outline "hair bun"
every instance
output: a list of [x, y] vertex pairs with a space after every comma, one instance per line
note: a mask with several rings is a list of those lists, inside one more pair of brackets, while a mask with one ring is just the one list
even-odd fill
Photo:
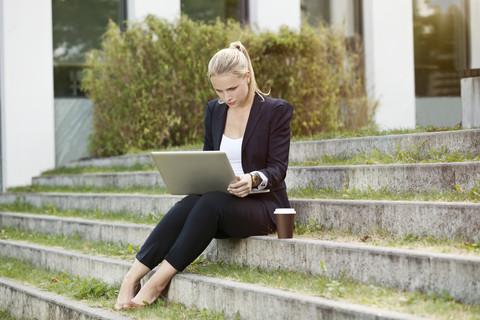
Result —
[[234, 49], [241, 51], [242, 51], [242, 45], [240, 41], [235, 41], [237, 42], [232, 42], [229, 47], [229, 48]]

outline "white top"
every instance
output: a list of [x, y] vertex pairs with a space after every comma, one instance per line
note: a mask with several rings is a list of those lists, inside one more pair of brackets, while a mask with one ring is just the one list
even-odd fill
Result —
[[232, 139], [223, 134], [223, 136], [220, 147], [220, 151], [224, 151], [225, 152], [234, 171], [235, 175], [243, 175], [244, 173], [241, 160], [241, 150], [243, 139], [243, 137], [238, 139]]

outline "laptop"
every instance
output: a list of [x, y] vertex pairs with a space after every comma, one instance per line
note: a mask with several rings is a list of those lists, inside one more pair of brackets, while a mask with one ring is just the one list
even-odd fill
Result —
[[[167, 151], [163, 152], [152, 152], [151, 155], [164, 181], [167, 188], [171, 194], [176, 195], [201, 194], [212, 191], [220, 191], [228, 193], [227, 188], [229, 184], [236, 181], [236, 176], [224, 151]], [[259, 192], [267, 192], [270, 190], [252, 190], [252, 193]]]

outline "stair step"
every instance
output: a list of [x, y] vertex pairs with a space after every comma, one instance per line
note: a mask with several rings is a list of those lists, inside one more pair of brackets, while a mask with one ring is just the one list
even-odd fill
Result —
[[[231, 239], [213, 240], [205, 252], [206, 259], [214, 262], [223, 260], [227, 263], [258, 266], [264, 269], [278, 269], [293, 270], [316, 275], [321, 275], [325, 272], [337, 278], [343, 275], [361, 282], [370, 282], [406, 291], [429, 293], [439, 293], [444, 290], [457, 300], [472, 304], [480, 303], [480, 256], [468, 256], [449, 254], [430, 253], [418, 250], [409, 250], [326, 241], [294, 239], [282, 240], [269, 236], [258, 236], [245, 239]], [[56, 234], [72, 237], [77, 235], [86, 240], [121, 242], [134, 245], [141, 245], [146, 237], [144, 232], [154, 227], [131, 224], [110, 223], [66, 218], [8, 213], [0, 213], [0, 226], [15, 226], [23, 230]], [[109, 230], [119, 230], [117, 234], [100, 231], [105, 228]], [[133, 239], [138, 240], [134, 243], [129, 241]]]
[[[414, 235], [428, 235], [438, 238], [459, 239], [472, 242], [480, 241], [480, 203], [434, 202], [400, 201], [304, 199], [290, 199], [290, 205], [297, 210], [296, 222], [300, 225], [310, 225], [312, 220], [317, 224], [326, 228], [354, 234], [367, 234], [379, 229], [384, 230], [397, 236]], [[0, 195], [0, 203], [13, 203], [20, 198], [37, 207], [52, 205], [59, 210], [80, 210], [97, 209], [101, 211], [120, 211], [133, 212], [140, 215], [147, 215], [151, 213], [166, 213], [182, 196], [125, 194], [84, 194], [62, 193], [9, 193]]]
[[[459, 152], [463, 154], [468, 154], [473, 153], [480, 154], [480, 129], [473, 129], [471, 130], [464, 130], [441, 132], [405, 134], [382, 136], [376, 136], [312, 141], [292, 142], [290, 149], [290, 161], [302, 162], [311, 159], [316, 159], [323, 155], [343, 157], [355, 156], [361, 153], [370, 154], [375, 149], [381, 153], [395, 154], [397, 147], [401, 150], [406, 150], [414, 146], [419, 146], [423, 144], [423, 150], [426, 152], [431, 149], [440, 150], [442, 146], [453, 152]], [[128, 155], [106, 158], [87, 159], [68, 163], [67, 167], [89, 166], [100, 167], [123, 166], [130, 167], [136, 164], [147, 165], [153, 164], [150, 154], [140, 154], [136, 155]]]
[[264, 269], [274, 270], [278, 268], [303, 272], [308, 274], [321, 275], [325, 273], [339, 279], [343, 275], [347, 278], [366, 283], [370, 283], [412, 292], [433, 293], [439, 294], [444, 290], [456, 300], [471, 304], [480, 304], [480, 257], [453, 254], [433, 253], [417, 250], [410, 250], [346, 243], [316, 240], [290, 239], [286, 240], [268, 236], [258, 236], [245, 239], [230, 239], [214, 240], [206, 252], [206, 258], [210, 261], [223, 261], [234, 264], [259, 266]]
[[459, 152], [463, 154], [480, 154], [480, 129], [475, 129], [471, 130], [464, 130], [440, 132], [390, 135], [352, 138], [336, 139], [318, 141], [298, 142], [291, 143], [290, 154], [290, 161], [296, 161], [301, 162], [310, 159], [316, 159], [323, 155], [343, 157], [355, 156], [362, 153], [370, 155], [375, 149], [380, 153], [395, 154], [398, 148], [403, 151], [416, 146], [420, 147], [423, 143], [420, 154], [427, 154], [429, 150], [433, 149], [440, 151], [442, 146], [446, 148], [451, 152]]
[[[329, 188], [338, 189], [347, 188], [351, 189], [364, 190], [370, 187], [377, 190], [383, 188], [390, 190], [405, 191], [455, 190], [454, 185], [461, 186], [468, 190], [479, 184], [480, 176], [480, 160], [471, 162], [435, 163], [401, 164], [367, 165], [289, 167], [286, 178], [286, 184], [289, 189], [312, 187], [323, 189]], [[141, 187], [164, 188], [165, 185], [161, 176], [158, 172], [124, 172], [122, 173], [108, 173], [86, 174], [58, 175], [34, 177], [31, 183], [46, 186], [82, 186], [123, 188], [136, 186]]]
[[84, 174], [79, 174], [57, 175], [33, 177], [32, 182], [33, 185], [37, 184], [47, 186], [88, 186], [100, 188], [103, 187], [122, 188], [133, 187], [143, 187], [162, 188], [166, 186], [159, 172], [155, 171], [146, 171], [144, 172], [126, 172], [106, 173]]
[[70, 237], [77, 236], [81, 239], [88, 240], [110, 242], [119, 242], [125, 245], [139, 246], [143, 244], [155, 226], [142, 225], [129, 223], [118, 223], [72, 218], [66, 218], [44, 215], [0, 212], [0, 226], [11, 227], [16, 227], [22, 230], [60, 235]]
[[397, 192], [410, 191], [455, 190], [455, 185], [464, 187], [467, 191], [479, 184], [480, 176], [480, 162], [476, 162], [438, 163], [398, 164], [368, 165], [313, 167], [290, 167], [287, 172], [286, 183], [289, 188], [304, 188], [308, 186], [321, 189], [331, 188], [340, 190], [344, 188], [360, 190], [371, 188], [378, 190], [383, 188]]
[[[410, 314], [388, 311], [356, 304], [336, 301], [328, 299], [250, 284], [198, 275], [185, 273], [179, 273], [172, 279], [167, 296], [167, 300], [190, 306], [194, 306], [201, 310], [207, 308], [216, 312], [222, 312], [228, 317], [235, 317], [238, 311], [241, 318], [254, 319], [280, 318], [285, 319], [315, 319], [327, 317], [335, 319], [421, 319]], [[24, 244], [0, 240], [0, 254], [4, 256], [35, 264], [40, 267], [61, 270], [83, 277], [94, 275], [102, 280], [111, 284], [118, 285], [122, 280], [129, 267], [129, 263], [81, 254], [72, 253], [65, 250], [55, 249], [36, 245]]]
[[82, 319], [87, 320], [102, 319], [121, 320], [132, 319], [101, 308], [93, 308], [80, 301], [68, 299], [60, 295], [35, 288], [18, 282], [3, 278], [0, 278], [0, 304], [3, 309], [7, 309], [11, 315], [19, 318], [38, 319], [50, 319], [63, 320]]

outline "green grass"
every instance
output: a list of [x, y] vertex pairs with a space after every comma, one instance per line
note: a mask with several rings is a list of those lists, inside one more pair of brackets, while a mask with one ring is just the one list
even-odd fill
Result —
[[151, 213], [144, 215], [140, 215], [133, 212], [121, 211], [115, 212], [111, 211], [103, 212], [97, 209], [79, 210], [57, 210], [57, 208], [52, 205], [45, 205], [40, 207], [36, 207], [26, 201], [24, 197], [17, 197], [13, 203], [7, 204], [0, 204], [0, 211], [8, 212], [27, 213], [47, 215], [62, 217], [73, 217], [94, 220], [112, 221], [132, 223], [155, 225], [163, 217], [163, 213]]
[[[59, 294], [75, 300], [80, 300], [94, 307], [100, 307], [112, 310], [118, 294], [119, 287], [111, 285], [102, 281], [91, 278], [83, 278], [63, 272], [42, 269], [30, 264], [23, 263], [18, 260], [0, 257], [0, 276], [28, 284], [41, 289]], [[188, 308], [180, 304], [174, 303], [170, 303], [160, 298], [153, 306], [143, 310], [121, 312], [122, 314], [135, 319], [224, 319], [221, 314], [212, 312], [207, 310], [198, 310], [194, 308]]]
[[424, 133], [429, 132], [452, 131], [457, 130], [461, 130], [460, 126], [452, 127], [439, 127], [429, 126], [427, 127], [418, 127], [414, 129], [402, 129], [380, 130], [374, 127], [366, 127], [353, 130], [332, 131], [323, 133], [319, 133], [315, 135], [309, 136], [296, 137], [292, 137], [292, 141], [307, 141], [322, 140], [337, 139], [352, 138], [372, 136], [380, 136], [401, 134]]
[[151, 195], [163, 195], [168, 194], [168, 190], [166, 188], [154, 187], [127, 187], [123, 188], [115, 187], [96, 187], [87, 185], [73, 186], [74, 187], [66, 186], [47, 186], [36, 184], [28, 186], [16, 187], [8, 188], [7, 192], [13, 193], [32, 192], [48, 192], [71, 193], [122, 193], [135, 194], [137, 193]]
[[[371, 244], [372, 245], [386, 247], [392, 247], [406, 249], [413, 249], [430, 252], [445, 253], [465, 255], [480, 255], [480, 241], [474, 242], [468, 242], [461, 239], [456, 239], [438, 238], [431, 236], [410, 234], [403, 236], [397, 236], [385, 230], [377, 229], [367, 233], [357, 234], [327, 228], [317, 223], [313, 218], [308, 225], [295, 225], [294, 237], [312, 240], [322, 240], [338, 242]], [[0, 239], [6, 239], [26, 242], [50, 246], [60, 246], [65, 249], [91, 254], [115, 257], [121, 259], [132, 260], [139, 248], [132, 245], [125, 245], [118, 242], [116, 243], [98, 241], [84, 240], [77, 235], [67, 237], [63, 236], [46, 233], [27, 231], [22, 230], [16, 227], [10, 227], [0, 226], [1, 231], [0, 235]]]
[[0, 319], [5, 320], [33, 320], [33, 318], [22, 318], [14, 317], [11, 313], [6, 310], [0, 310]]
[[[350, 279], [345, 273], [338, 277], [331, 277], [325, 269], [322, 275], [316, 276], [290, 270], [265, 270], [260, 268], [227, 264], [222, 262], [210, 263], [204, 261], [190, 265], [186, 271], [204, 275], [249, 283], [338, 300], [370, 306], [374, 307], [441, 319], [480, 319], [480, 306], [473, 306], [455, 302], [447, 292], [433, 293], [428, 294], [404, 292], [398, 290], [378, 286], [372, 283], [363, 283]], [[86, 301], [89, 305], [111, 309], [118, 293], [118, 287], [112, 286], [102, 281], [90, 278], [82, 278], [63, 272], [46, 270], [8, 258], [0, 258], [0, 276], [27, 283], [36, 287], [75, 299]], [[132, 312], [124, 312], [124, 314], [138, 318], [147, 319], [159, 317], [170, 319], [223, 319], [222, 315], [209, 312], [186, 308], [181, 305], [169, 303], [160, 299], [153, 307], [145, 310]]]
[[331, 277], [326, 269], [322, 276], [314, 276], [291, 270], [277, 270], [269, 271], [256, 267], [233, 265], [228, 265], [222, 262], [214, 263], [201, 262], [188, 267], [187, 271], [204, 275], [228, 279], [312, 295], [355, 303], [390, 310], [415, 314], [421, 316], [433, 317], [437, 319], [480, 319], [480, 306], [473, 306], [454, 302], [447, 292], [442, 292], [438, 294], [427, 294], [403, 292], [399, 290], [386, 288], [371, 284], [360, 283], [351, 279], [345, 273], [339, 278]]
[[122, 172], [154, 171], [157, 169], [153, 163], [145, 165], [139, 164], [138, 163], [132, 166], [120, 166], [98, 167], [91, 166], [67, 167], [61, 167], [46, 171], [41, 174], [43, 176], [59, 175], [72, 174], [82, 174], [103, 173], [107, 172], [111, 173]]
[[[350, 189], [346, 188], [342, 189], [334, 189], [330, 188], [322, 189], [311, 186], [303, 188], [295, 188], [288, 191], [288, 195], [290, 199], [333, 199], [356, 200], [379, 200], [402, 201], [423, 201], [446, 202], [465, 202], [480, 203], [480, 182], [470, 189], [466, 189], [462, 186], [455, 186], [456, 190], [440, 190], [401, 192], [384, 188], [376, 189], [367, 187], [365, 190]], [[101, 193], [124, 194], [169, 195], [167, 190], [163, 188], [143, 188], [139, 187], [121, 188], [96, 188], [88, 186], [69, 187], [59, 186], [51, 186], [34, 185], [30, 186], [9, 188], [7, 192], [14, 193], [38, 193], [42, 192], [75, 193]]]
[[480, 156], [472, 153], [470, 154], [463, 154], [457, 151], [455, 152], [450, 152], [446, 147], [442, 146], [438, 152], [436, 149], [427, 150], [423, 150], [423, 144], [419, 145], [415, 145], [406, 150], [401, 150], [397, 145], [396, 154], [380, 153], [376, 148], [369, 154], [362, 151], [360, 154], [346, 157], [332, 156], [324, 155], [317, 159], [312, 159], [300, 162], [292, 162], [288, 165], [295, 167], [296, 166], [321, 166], [344, 165], [366, 165], [389, 164], [402, 164], [425, 163], [444, 163], [457, 162], [480, 161]]
[[138, 252], [139, 248], [130, 244], [126, 245], [120, 243], [86, 240], [83, 239], [77, 235], [70, 237], [55, 234], [26, 231], [20, 229], [16, 227], [12, 227], [0, 226], [1, 230], [0, 239], [18, 241], [53, 247], [61, 247], [68, 250], [79, 252], [86, 254], [107, 256], [111, 258], [115, 258], [133, 261], [136, 253]]
[[401, 201], [422, 201], [445, 202], [465, 202], [480, 203], [480, 181], [475, 186], [468, 190], [460, 186], [455, 186], [455, 190], [446, 190], [440, 191], [436, 190], [428, 191], [418, 191], [402, 192], [390, 190], [386, 188], [376, 189], [368, 187], [364, 190], [350, 189], [346, 188], [340, 189], [336, 189], [328, 188], [324, 189], [312, 187], [300, 188], [296, 188], [289, 191], [288, 195], [290, 199], [298, 198], [299, 199], [315, 199], [358, 200], [378, 200]]
[[480, 241], [474, 242], [468, 242], [461, 239], [456, 239], [440, 238], [427, 235], [422, 235], [408, 234], [404, 236], [399, 236], [385, 230], [379, 229], [373, 230], [369, 232], [360, 234], [355, 234], [345, 231], [335, 230], [331, 228], [327, 228], [317, 223], [314, 219], [310, 219], [309, 225], [295, 225], [294, 234], [295, 238], [314, 240], [319, 240], [373, 245], [377, 246], [419, 250], [421, 251], [443, 253], [466, 255], [475, 255], [480, 256]]

